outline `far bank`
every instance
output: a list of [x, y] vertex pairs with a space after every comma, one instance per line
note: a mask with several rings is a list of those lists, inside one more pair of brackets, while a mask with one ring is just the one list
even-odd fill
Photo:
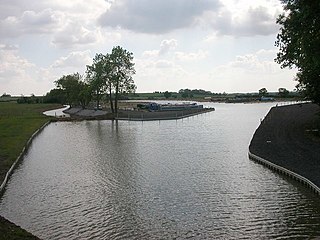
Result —
[[117, 111], [116, 113], [112, 113], [110, 109], [103, 108], [99, 109], [86, 109], [79, 107], [72, 107], [64, 111], [64, 113], [69, 114], [72, 119], [81, 120], [90, 120], [94, 119], [99, 120], [120, 120], [141, 121], [164, 120], [171, 120], [180, 119], [204, 113], [216, 110], [213, 107], [209, 108], [204, 108], [203, 105], [199, 105], [196, 103], [176, 103], [160, 104], [152, 102], [135, 103], [129, 102], [131, 103], [124, 104], [122, 108]]

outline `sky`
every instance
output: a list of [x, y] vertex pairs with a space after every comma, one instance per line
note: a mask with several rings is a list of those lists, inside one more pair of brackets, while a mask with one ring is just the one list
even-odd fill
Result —
[[0, 95], [7, 93], [14, 95], [44, 95], [55, 87], [54, 81], [65, 75], [77, 72], [84, 75], [86, 70], [86, 65], [90, 65], [96, 53], [110, 53], [114, 46], [120, 46], [133, 53], [136, 73], [133, 77], [138, 92], [175, 91], [182, 89], [202, 89], [216, 93], [255, 92], [264, 87], [271, 92], [283, 87], [291, 91], [295, 88], [295, 69], [282, 69], [274, 60], [278, 51], [274, 45], [279, 28], [275, 20], [283, 10], [280, 0], [106, 0], [44, 0], [40, 1], [28, 0], [0, 0]]

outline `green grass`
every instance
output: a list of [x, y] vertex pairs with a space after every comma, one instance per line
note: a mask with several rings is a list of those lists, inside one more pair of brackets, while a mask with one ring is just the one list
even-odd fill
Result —
[[[44, 111], [60, 107], [60, 105], [54, 104], [18, 104], [14, 102], [0, 102], [0, 184], [4, 179], [6, 173], [19, 155], [25, 145], [34, 132], [51, 119], [41, 113]], [[31, 234], [0, 217], [0, 239], [37, 239]]]
[[18, 104], [14, 102], [0, 102], [0, 182], [2, 182], [4, 178], [6, 173], [16, 159], [18, 157], [24, 146], [33, 133], [39, 128], [46, 122], [50, 119], [50, 118], [43, 115], [42, 112], [46, 110], [59, 107], [59, 105], [45, 104]]

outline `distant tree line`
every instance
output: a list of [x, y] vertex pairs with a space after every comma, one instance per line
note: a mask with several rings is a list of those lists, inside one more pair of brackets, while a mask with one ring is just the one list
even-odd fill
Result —
[[192, 89], [194, 90], [188, 89], [181, 89], [177, 92], [167, 91], [162, 92], [160, 91], [155, 91], [152, 93], [138, 93], [128, 94], [124, 97], [127, 99], [143, 99], [152, 100], [171, 99], [175, 100], [176, 99], [198, 99], [217, 100], [215, 101], [221, 100], [225, 100], [231, 98], [245, 98], [255, 100], [261, 99], [261, 97], [284, 98], [296, 98], [296, 99], [301, 97], [300, 93], [296, 91], [292, 93], [285, 88], [279, 88], [277, 92], [270, 92], [265, 88], [260, 88], [257, 92], [245, 93], [215, 93], [210, 91], [199, 89]]
[[87, 65], [87, 69], [85, 75], [83, 76], [78, 73], [63, 76], [59, 79], [55, 81], [56, 88], [52, 89], [44, 98], [44, 102], [50, 103], [55, 102], [64, 104], [68, 104], [72, 106], [79, 106], [86, 107], [91, 101], [95, 101], [96, 105], [96, 108], [99, 108], [102, 98], [106, 98], [109, 102], [112, 113], [116, 113], [118, 109], [118, 101], [123, 94], [135, 92], [136, 88], [132, 77], [135, 73], [133, 58], [133, 54], [119, 46], [113, 48], [111, 53], [103, 54], [96, 54], [91, 65]]

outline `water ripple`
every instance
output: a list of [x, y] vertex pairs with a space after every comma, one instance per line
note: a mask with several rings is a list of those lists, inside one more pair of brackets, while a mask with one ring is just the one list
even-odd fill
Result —
[[216, 112], [192, 118], [182, 121], [146, 122], [111, 122], [107, 121], [71, 122], [51, 124], [36, 138], [23, 162], [14, 173], [3, 197], [0, 202], [0, 214], [35, 234], [43, 239], [302, 239], [320, 236], [320, 214], [319, 199], [301, 185], [248, 160], [247, 155], [247, 147], [255, 128], [270, 106], [265, 104], [235, 105], [216, 105]]

